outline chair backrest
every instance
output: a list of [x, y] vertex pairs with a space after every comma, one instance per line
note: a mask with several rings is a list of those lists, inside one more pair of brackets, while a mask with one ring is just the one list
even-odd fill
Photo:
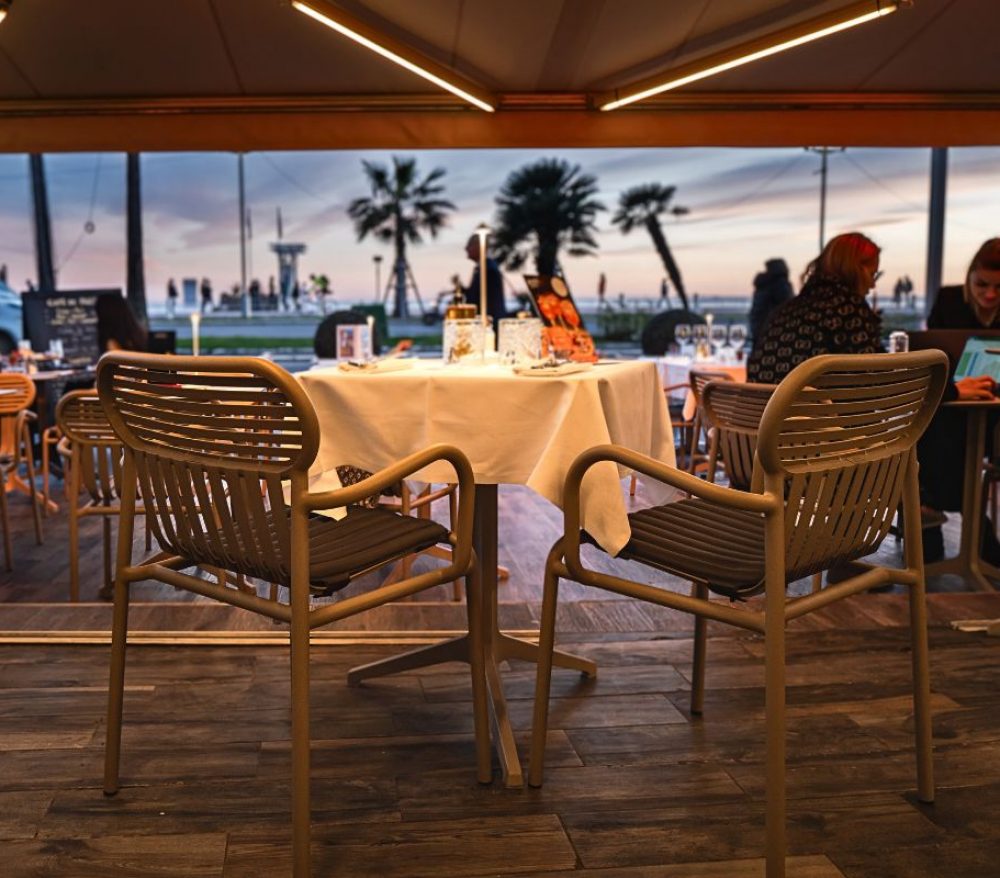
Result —
[[734, 381], [733, 376], [727, 372], [720, 370], [702, 369], [694, 368], [689, 371], [689, 378], [691, 391], [695, 399], [696, 404], [700, 407], [704, 388], [710, 381]]
[[103, 356], [96, 371], [99, 396], [113, 428], [134, 459], [140, 488], [154, 534], [162, 547], [190, 560], [243, 572], [283, 584], [290, 578], [290, 522], [282, 484], [295, 477], [301, 488], [318, 449], [319, 431], [315, 411], [300, 385], [290, 374], [266, 360], [248, 357], [184, 357], [116, 352]]
[[0, 454], [5, 455], [13, 454], [19, 440], [16, 434], [16, 415], [34, 402], [36, 395], [36, 385], [25, 373], [7, 372], [0, 372], [0, 400]]
[[70, 392], [61, 398], [56, 409], [56, 423], [71, 444], [80, 466], [81, 483], [93, 501], [107, 505], [115, 503], [120, 498], [122, 446], [112, 427], [96, 392], [91, 390], [79, 390]]
[[715, 431], [717, 453], [721, 459], [731, 487], [741, 490], [751, 490], [753, 470], [761, 419], [764, 411], [775, 389], [775, 385], [724, 381], [711, 381], [704, 386], [702, 397], [702, 408], [707, 425]]
[[948, 358], [938, 350], [900, 354], [816, 356], [797, 366], [776, 388], [762, 415], [756, 459], [766, 484], [783, 483], [786, 502], [786, 568], [791, 579], [818, 572], [843, 561], [857, 559], [875, 550], [887, 533], [900, 499], [912, 448], [937, 409], [948, 375]]

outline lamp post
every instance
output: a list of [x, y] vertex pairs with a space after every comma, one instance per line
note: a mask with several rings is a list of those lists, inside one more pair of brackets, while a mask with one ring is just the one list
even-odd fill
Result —
[[480, 311], [481, 321], [485, 332], [488, 320], [487, 309], [486, 253], [487, 240], [490, 232], [489, 226], [483, 222], [476, 227], [475, 232], [478, 237], [479, 249], [479, 276], [480, 298]]
[[381, 293], [380, 274], [380, 270], [383, 257], [377, 254], [372, 257], [375, 270], [375, 302], [378, 302]]

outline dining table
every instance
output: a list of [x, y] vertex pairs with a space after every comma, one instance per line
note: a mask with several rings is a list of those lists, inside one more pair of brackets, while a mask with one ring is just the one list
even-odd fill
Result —
[[926, 575], [956, 574], [981, 591], [995, 591], [1000, 580], [1000, 570], [983, 559], [980, 553], [983, 535], [983, 463], [986, 446], [988, 416], [994, 412], [1000, 412], [1000, 399], [986, 400], [953, 400], [942, 404], [942, 408], [963, 412], [967, 419], [966, 443], [961, 515], [962, 520], [959, 550], [955, 556], [927, 564], [925, 570]]
[[[437, 442], [457, 446], [469, 458], [476, 481], [474, 541], [487, 609], [488, 679], [494, 743], [506, 785], [523, 786], [523, 777], [504, 696], [498, 663], [508, 659], [537, 661], [538, 644], [501, 632], [497, 615], [498, 484], [524, 484], [559, 507], [567, 470], [580, 453], [596, 444], [615, 443], [673, 465], [675, 458], [670, 420], [656, 365], [647, 361], [602, 361], [571, 371], [518, 369], [489, 362], [446, 365], [439, 360], [411, 360], [382, 369], [314, 368], [297, 376], [316, 409], [320, 425], [320, 445], [310, 478], [314, 491], [337, 487], [336, 466], [348, 463], [374, 471]], [[593, 467], [582, 484], [582, 526], [611, 555], [617, 554], [631, 538], [622, 480], [629, 474], [610, 462]], [[351, 670], [348, 683], [448, 661], [468, 661], [468, 636], [461, 636]], [[449, 465], [438, 461], [412, 477], [432, 483], [453, 481]], [[559, 652], [555, 663], [593, 677], [597, 666], [589, 660]], [[674, 490], [657, 482], [644, 483], [646, 497], [654, 504], [675, 499]]]

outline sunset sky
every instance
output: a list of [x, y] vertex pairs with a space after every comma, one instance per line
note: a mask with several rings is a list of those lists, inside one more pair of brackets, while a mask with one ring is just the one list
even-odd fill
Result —
[[[636, 184], [654, 182], [677, 186], [676, 203], [691, 209], [687, 217], [665, 221], [665, 230], [690, 291], [706, 296], [749, 295], [752, 278], [767, 257], [784, 256], [796, 276], [818, 251], [819, 157], [800, 149], [618, 149], [546, 151], [414, 151], [421, 172], [445, 168], [446, 196], [457, 205], [447, 230], [410, 251], [411, 265], [426, 302], [457, 272], [467, 279], [472, 269], [463, 252], [464, 241], [479, 222], [493, 218], [495, 196], [509, 172], [544, 155], [565, 158], [596, 177], [602, 202], [609, 208], [599, 217], [599, 256], [563, 261], [571, 287], [581, 299], [594, 296], [600, 272], [607, 275], [609, 295], [656, 296], [664, 271], [643, 229], [625, 237], [609, 223], [620, 192]], [[357, 242], [345, 208], [352, 198], [367, 194], [361, 159], [388, 162], [391, 152], [257, 152], [245, 156], [247, 201], [252, 216], [252, 273], [264, 282], [277, 271], [267, 244], [275, 238], [275, 210], [282, 208], [285, 238], [308, 244], [299, 275], [326, 272], [339, 302], [367, 300], [374, 296], [374, 254], [383, 254], [383, 284], [391, 253], [373, 241]], [[150, 303], [161, 301], [168, 278], [210, 276], [217, 291], [239, 280], [237, 161], [232, 153], [149, 153], [142, 156], [146, 277]], [[883, 246], [881, 294], [888, 295], [896, 278], [908, 273], [922, 294], [926, 244], [930, 154], [928, 149], [851, 149], [830, 158], [827, 235], [858, 228]], [[124, 155], [82, 153], [46, 156], [56, 266], [60, 288], [124, 285]], [[994, 148], [951, 149], [947, 204], [945, 281], [958, 282], [980, 241], [1000, 233], [1000, 149]], [[35, 275], [27, 156], [0, 154], [0, 263], [7, 263], [11, 285], [17, 289]], [[83, 231], [89, 217], [95, 225], [92, 235]]]

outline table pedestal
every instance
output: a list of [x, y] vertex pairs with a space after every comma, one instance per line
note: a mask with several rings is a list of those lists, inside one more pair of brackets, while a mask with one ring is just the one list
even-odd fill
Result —
[[[488, 628], [486, 672], [494, 741], [505, 785], [509, 787], [522, 787], [524, 780], [500, 678], [499, 663], [509, 659], [537, 662], [539, 648], [536, 644], [506, 635], [499, 630], [497, 601], [498, 517], [497, 486], [492, 484], [476, 485], [474, 543], [481, 575], [486, 622]], [[348, 685], [355, 685], [367, 679], [452, 661], [468, 662], [468, 636], [463, 635], [428, 647], [421, 647], [393, 657], [354, 668], [348, 674]], [[589, 677], [596, 676], [597, 668], [595, 662], [557, 651], [554, 655], [554, 665], [577, 670]]]
[[980, 591], [993, 591], [997, 588], [990, 580], [1000, 580], [1000, 570], [981, 558], [983, 507], [982, 461], [985, 451], [987, 416], [990, 409], [997, 408], [996, 404], [947, 403], [945, 405], [968, 408], [967, 438], [965, 456], [965, 468], [963, 480], [962, 525], [959, 555], [926, 565], [925, 575], [956, 574], [962, 576]]

